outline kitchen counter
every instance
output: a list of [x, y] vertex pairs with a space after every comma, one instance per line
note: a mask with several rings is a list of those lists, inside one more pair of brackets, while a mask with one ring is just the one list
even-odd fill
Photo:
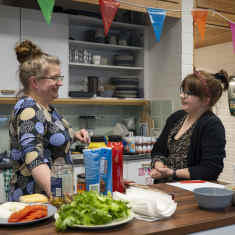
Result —
[[[146, 159], [147, 160], [151, 160], [151, 155], [150, 153], [146, 153], [144, 154], [124, 154], [123, 156], [123, 160], [125, 161], [140, 160]], [[74, 156], [73, 161], [73, 163], [74, 165], [79, 164], [83, 164], [84, 162], [82, 154], [79, 154], [79, 157], [75, 158]]]
[[151, 187], [155, 187], [169, 193], [174, 193], [176, 202], [178, 203], [177, 209], [174, 215], [170, 218], [164, 220], [153, 222], [146, 222], [134, 219], [133, 221], [127, 224], [110, 229], [96, 231], [92, 230], [86, 230], [70, 229], [63, 233], [58, 233], [56, 232], [53, 219], [39, 223], [25, 226], [9, 227], [0, 227], [0, 234], [9, 235], [36, 235], [47, 234], [49, 235], [62, 234], [66, 235], [71, 234], [87, 234], [85, 235], [103, 234], [124, 235], [122, 234], [141, 235], [153, 234], [160, 235], [164, 234], [171, 235], [182, 235], [225, 226], [235, 224], [235, 207], [230, 207], [223, 211], [210, 211], [199, 209], [192, 192], [164, 184], [152, 185]]

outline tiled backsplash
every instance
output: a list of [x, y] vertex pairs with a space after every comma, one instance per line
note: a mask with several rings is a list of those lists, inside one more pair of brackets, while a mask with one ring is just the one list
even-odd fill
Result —
[[[139, 115], [141, 111], [141, 107], [131, 106], [101, 106], [65, 105], [54, 105], [59, 113], [64, 116], [66, 120], [68, 120], [74, 129], [77, 130], [82, 128], [86, 128], [87, 124], [85, 120], [79, 118], [80, 116], [89, 115], [95, 115], [97, 119], [88, 121], [88, 128], [94, 129], [94, 133], [98, 135], [103, 135], [109, 133], [117, 122], [121, 122], [124, 118], [134, 117], [138, 121]], [[5, 150], [9, 149], [9, 137], [8, 122], [0, 122], [0, 150], [1, 152]], [[13, 105], [0, 105], [0, 116], [4, 117], [9, 116], [12, 109], [13, 109]]]
[[[110, 132], [117, 122], [122, 122], [122, 120], [127, 118], [134, 117], [136, 121], [138, 126], [139, 119], [142, 108], [134, 106], [98, 106], [92, 105], [88, 106], [78, 105], [54, 105], [59, 113], [64, 116], [66, 120], [68, 120], [74, 129], [77, 130], [82, 128], [86, 128], [88, 123], [88, 128], [93, 129], [96, 135], [106, 135], [110, 133]], [[160, 128], [160, 129], [164, 126], [165, 120], [169, 115], [172, 111], [172, 102], [169, 100], [155, 100], [151, 102], [151, 111], [153, 119], [155, 122], [155, 128]], [[9, 137], [8, 122], [0, 122], [0, 151], [9, 150]], [[14, 105], [0, 105], [0, 118], [3, 117], [9, 116], [12, 109]], [[83, 119], [78, 118], [81, 116], [85, 116], [88, 115], [94, 115], [97, 119], [92, 119], [87, 122]]]
[[171, 100], [154, 100], [152, 101], [151, 102], [151, 116], [154, 122], [154, 127], [160, 129], [161, 129], [164, 127], [165, 123], [166, 120], [173, 111], [173, 105]]

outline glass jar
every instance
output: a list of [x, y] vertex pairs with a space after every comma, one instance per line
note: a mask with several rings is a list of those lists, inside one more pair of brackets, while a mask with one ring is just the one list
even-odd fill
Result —
[[82, 174], [78, 174], [77, 177], [77, 193], [78, 193], [82, 192], [86, 190], [85, 178], [85, 174], [83, 172]]
[[64, 164], [62, 163], [58, 164], [59, 163], [52, 165], [51, 175], [52, 173], [51, 182], [51, 189], [53, 196], [57, 197], [61, 197], [66, 193], [72, 195], [73, 193], [73, 166], [69, 164]]

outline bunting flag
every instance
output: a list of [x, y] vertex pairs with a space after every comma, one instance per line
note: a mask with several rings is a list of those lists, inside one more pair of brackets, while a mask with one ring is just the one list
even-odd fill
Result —
[[53, 10], [55, 4], [55, 0], [37, 0], [38, 3], [41, 9], [41, 10], [46, 22], [48, 23], [46, 24], [50, 24], [51, 20], [51, 18]]
[[196, 10], [198, 11], [192, 11], [193, 21], [194, 19], [194, 24], [197, 25], [198, 30], [202, 39], [204, 40], [205, 28], [205, 26], [208, 14], [208, 11], [200, 11]]
[[166, 14], [166, 10], [162, 9], [148, 8], [147, 9], [154, 31], [156, 36], [157, 41], [160, 42], [160, 38], [161, 36], [164, 23]]
[[99, 0], [100, 8], [101, 13], [104, 26], [104, 32], [106, 36], [107, 36], [111, 25], [114, 18], [120, 5], [120, 2], [116, 0]]
[[234, 53], [235, 51], [235, 23], [230, 23], [230, 26], [232, 34], [232, 38], [234, 49]]

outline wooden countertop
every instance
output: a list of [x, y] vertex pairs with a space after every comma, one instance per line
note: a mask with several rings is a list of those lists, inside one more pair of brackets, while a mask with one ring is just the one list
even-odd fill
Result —
[[159, 184], [150, 187], [155, 187], [169, 193], [174, 193], [176, 202], [178, 203], [177, 209], [174, 215], [170, 218], [164, 220], [153, 222], [146, 222], [134, 219], [131, 223], [120, 226], [110, 229], [90, 231], [88, 230], [70, 229], [63, 233], [58, 233], [56, 232], [53, 219], [30, 225], [11, 227], [0, 227], [0, 234], [9, 235], [49, 235], [61, 234], [65, 235], [72, 234], [77, 234], [81, 235], [84, 234], [89, 235], [100, 234], [129, 235], [127, 234], [136, 235], [146, 235], [153, 234], [160, 235], [164, 234], [171, 235], [181, 235], [190, 233], [233, 224], [235, 223], [235, 207], [230, 207], [223, 211], [208, 211], [199, 209], [192, 192], [164, 184]]

